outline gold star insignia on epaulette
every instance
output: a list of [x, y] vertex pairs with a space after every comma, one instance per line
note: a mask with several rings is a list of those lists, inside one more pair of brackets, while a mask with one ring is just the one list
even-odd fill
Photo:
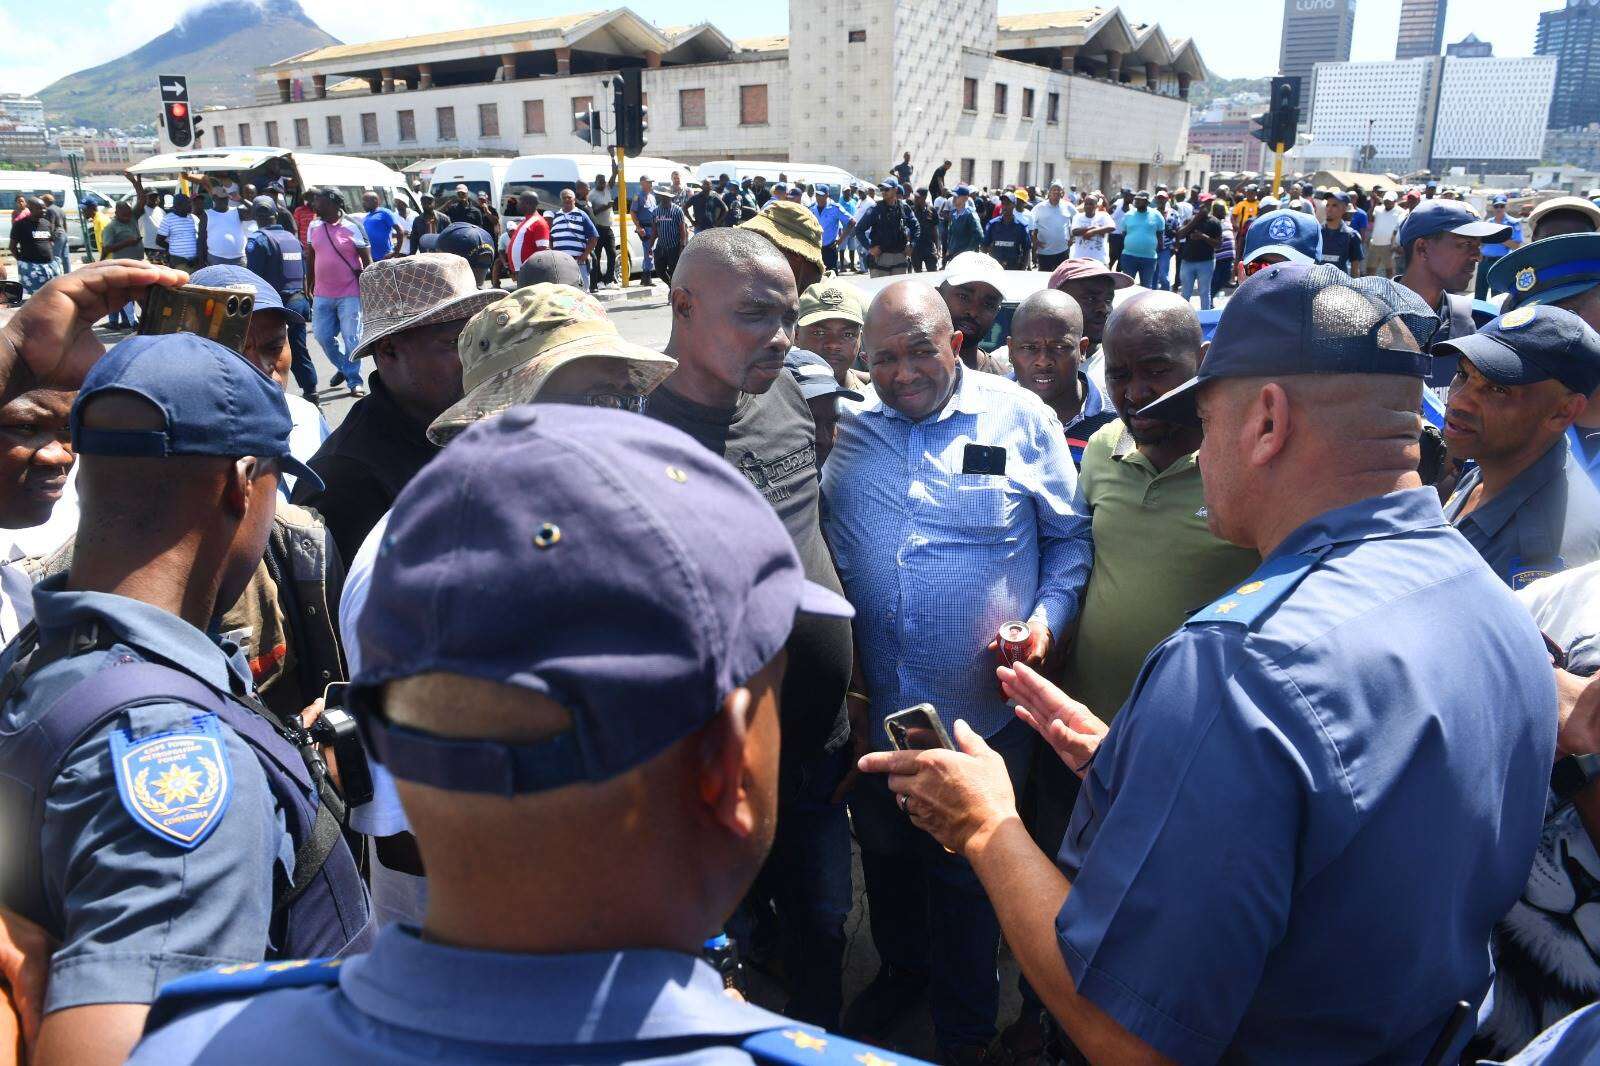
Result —
[[215, 972], [221, 975], [232, 975], [253, 969], [261, 965], [261, 963], [253, 962], [252, 963], [236, 964], [218, 967]]
[[1241, 595], [1246, 595], [1254, 593], [1265, 587], [1265, 583], [1261, 581], [1253, 581], [1241, 586], [1236, 590], [1236, 594]]
[[862, 1064], [862, 1066], [895, 1066], [895, 1063], [891, 1060], [884, 1059], [869, 1051], [861, 1055], [854, 1056], [855, 1061]]
[[796, 1030], [788, 1030], [781, 1034], [793, 1043], [797, 1050], [811, 1050], [822, 1052], [826, 1047], [826, 1040], [805, 1032]]
[[300, 968], [310, 965], [311, 960], [300, 959], [302, 960], [290, 960], [272, 964], [267, 967], [268, 972], [278, 973]]
[[1220, 614], [1227, 614], [1238, 605], [1236, 601], [1231, 601], [1217, 606], [1216, 612]]

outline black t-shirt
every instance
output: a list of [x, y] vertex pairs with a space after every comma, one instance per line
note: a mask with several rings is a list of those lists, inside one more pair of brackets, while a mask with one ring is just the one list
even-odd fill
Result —
[[1322, 251], [1319, 262], [1337, 266], [1348, 273], [1351, 263], [1360, 261], [1364, 258], [1361, 238], [1349, 225], [1341, 223], [1336, 229], [1324, 226], [1321, 232], [1322, 242]]
[[48, 263], [54, 259], [54, 237], [60, 230], [47, 211], [43, 216], [30, 213], [26, 219], [12, 221], [10, 239], [16, 243], [18, 259], [31, 263]]
[[[437, 234], [447, 227], [451, 221], [449, 217], [436, 210], [422, 212], [414, 217], [410, 226], [411, 249], [415, 252], [422, 252], [421, 243], [422, 237], [431, 233]], [[429, 225], [431, 219], [434, 227], [430, 232]]]
[[1183, 241], [1179, 252], [1181, 260], [1190, 262], [1205, 261], [1215, 257], [1218, 245], [1199, 238], [1201, 234], [1206, 234], [1221, 242], [1221, 226], [1219, 221], [1208, 215], [1195, 224]]
[[[809, 580], [842, 594], [842, 589], [820, 526], [820, 482], [815, 450], [815, 427], [807, 404], [791, 376], [781, 373], [770, 390], [760, 395], [743, 395], [733, 411], [716, 410], [687, 400], [661, 387], [650, 396], [647, 414], [679, 429], [738, 468], [773, 505], [793, 540]], [[848, 742], [849, 728], [843, 701], [851, 673], [853, 648], [851, 626], [847, 620], [804, 616], [798, 620], [787, 644], [788, 664], [780, 696], [785, 764], [837, 748]]]
[[484, 214], [476, 205], [470, 202], [462, 202], [458, 200], [453, 200], [441, 210], [452, 222], [466, 222], [484, 229], [488, 228]]

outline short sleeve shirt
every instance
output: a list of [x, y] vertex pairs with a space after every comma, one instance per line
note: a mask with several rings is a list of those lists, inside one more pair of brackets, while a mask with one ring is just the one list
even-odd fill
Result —
[[380, 207], [375, 210], [367, 213], [363, 220], [363, 228], [372, 252], [372, 259], [377, 260], [387, 257], [393, 249], [393, 230], [400, 225], [397, 215], [388, 207]]
[[313, 222], [309, 228], [308, 242], [315, 255], [314, 295], [318, 297], [339, 298], [359, 295], [359, 275], [361, 271], [360, 249], [367, 248], [369, 244], [363, 227], [342, 216], [330, 225], [319, 219]]

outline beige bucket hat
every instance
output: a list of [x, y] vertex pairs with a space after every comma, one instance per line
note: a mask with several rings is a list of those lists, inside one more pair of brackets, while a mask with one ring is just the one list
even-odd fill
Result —
[[506, 294], [499, 289], [480, 290], [467, 259], [452, 254], [423, 252], [415, 255], [377, 261], [359, 275], [362, 322], [362, 339], [350, 356], [354, 360], [370, 355], [374, 344], [385, 337], [424, 325], [470, 318], [484, 307], [503, 299]]

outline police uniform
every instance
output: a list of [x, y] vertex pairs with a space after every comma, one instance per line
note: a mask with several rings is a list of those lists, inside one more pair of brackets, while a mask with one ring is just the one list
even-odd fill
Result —
[[[1360, 500], [1310, 519], [1276, 546], [1254, 575], [1196, 614], [1154, 651], [1089, 767], [1058, 858], [1073, 884], [1056, 922], [1061, 949], [1077, 991], [1153, 1047], [1181, 1062], [1419, 1062], [1460, 1000], [1479, 1001], [1489, 986], [1488, 934], [1523, 888], [1540, 829], [1555, 741], [1554, 682], [1539, 634], [1524, 610], [1442, 515], [1435, 492], [1424, 486]], [[1353, 370], [1423, 377], [1428, 310], [1414, 295], [1381, 279], [1348, 279], [1332, 268], [1277, 265], [1253, 275], [1229, 304], [1198, 380]], [[1145, 410], [1151, 417], [1182, 418], [1193, 388]], [[1330, 319], [1368, 333], [1326, 342], [1313, 324]], [[1446, 671], [1411, 649], [1448, 646], [1457, 666]], [[1373, 300], [1374, 314], [1360, 312], [1352, 288]]]
[[[608, 779], [653, 758], [706, 723], [728, 693], [779, 654], [799, 612], [849, 615], [842, 598], [810, 583], [781, 521], [741, 473], [676, 429], [630, 413], [556, 404], [519, 406], [466, 430], [398, 497], [377, 557], [359, 630], [364, 663], [351, 692], [370, 749], [395, 777], [441, 790], [519, 796]], [[398, 924], [383, 929], [371, 954], [359, 958], [223, 968], [164, 988], [132, 1064], [212, 1063], [401, 1064], [544, 1062], [788, 1063], [889, 1066], [911, 1060], [808, 1028], [726, 995], [719, 972], [690, 952], [628, 948], [554, 954], [458, 948]], [[572, 731], [526, 745], [439, 736], [391, 725], [381, 713], [385, 682], [432, 671], [467, 674], [559, 698], [573, 717]], [[656, 548], [640, 554], [636, 538], [648, 528]], [[538, 628], [506, 623], [531, 614], [542, 618]]]
[[[1503, 310], [1508, 312], [1522, 306], [1549, 305], [1581, 295], [1600, 284], [1600, 233], [1563, 234], [1527, 244], [1501, 258], [1488, 273], [1491, 292], [1504, 294]], [[1596, 485], [1600, 487], [1600, 447], [1591, 454], [1578, 427], [1569, 427], [1567, 435], [1574, 459]]]
[[[1417, 205], [1402, 222], [1396, 234], [1396, 245], [1403, 250], [1409, 248], [1415, 239], [1449, 233], [1483, 241], [1507, 239], [1512, 228], [1479, 218], [1464, 202], [1436, 199]], [[1433, 309], [1438, 321], [1431, 340], [1436, 347], [1444, 341], [1469, 335], [1495, 315], [1492, 305], [1479, 305], [1468, 295], [1444, 292], [1438, 307]], [[1442, 401], [1456, 372], [1455, 356], [1437, 351], [1426, 380]], [[1404, 283], [1403, 276], [1396, 281]]]
[[[301, 754], [257, 709], [244, 656], [166, 611], [135, 599], [103, 592], [70, 590], [61, 574], [35, 588], [36, 629], [25, 631], [0, 657], [0, 849], [0, 901], [47, 928], [62, 944], [52, 956], [45, 1011], [99, 1003], [149, 1003], [164, 982], [223, 963], [246, 963], [308, 948], [329, 954], [365, 941], [366, 900], [353, 859], [336, 836], [314, 867], [296, 862], [299, 845], [310, 842], [317, 819], [317, 793]], [[83, 429], [81, 405], [101, 389], [135, 389], [165, 408], [169, 426], [138, 446], [201, 454], [277, 456], [288, 469], [298, 465], [286, 456], [289, 417], [279, 388], [229, 350], [189, 334], [126, 340], [92, 368], [71, 416], [78, 454], [127, 454], [128, 434]], [[292, 903], [286, 898], [291, 884], [303, 889]]]
[[[1464, 515], [1467, 504], [1482, 482], [1481, 469], [1475, 466], [1463, 476], [1445, 507], [1445, 514], [1507, 584], [1517, 590], [1536, 579], [1600, 558], [1600, 493], [1590, 481], [1563, 436], [1491, 498]], [[1468, 360], [1488, 379], [1509, 388], [1555, 378], [1569, 389], [1587, 396], [1600, 386], [1600, 338], [1573, 313], [1549, 306], [1527, 305], [1505, 313], [1472, 336], [1447, 341], [1434, 348]]]

